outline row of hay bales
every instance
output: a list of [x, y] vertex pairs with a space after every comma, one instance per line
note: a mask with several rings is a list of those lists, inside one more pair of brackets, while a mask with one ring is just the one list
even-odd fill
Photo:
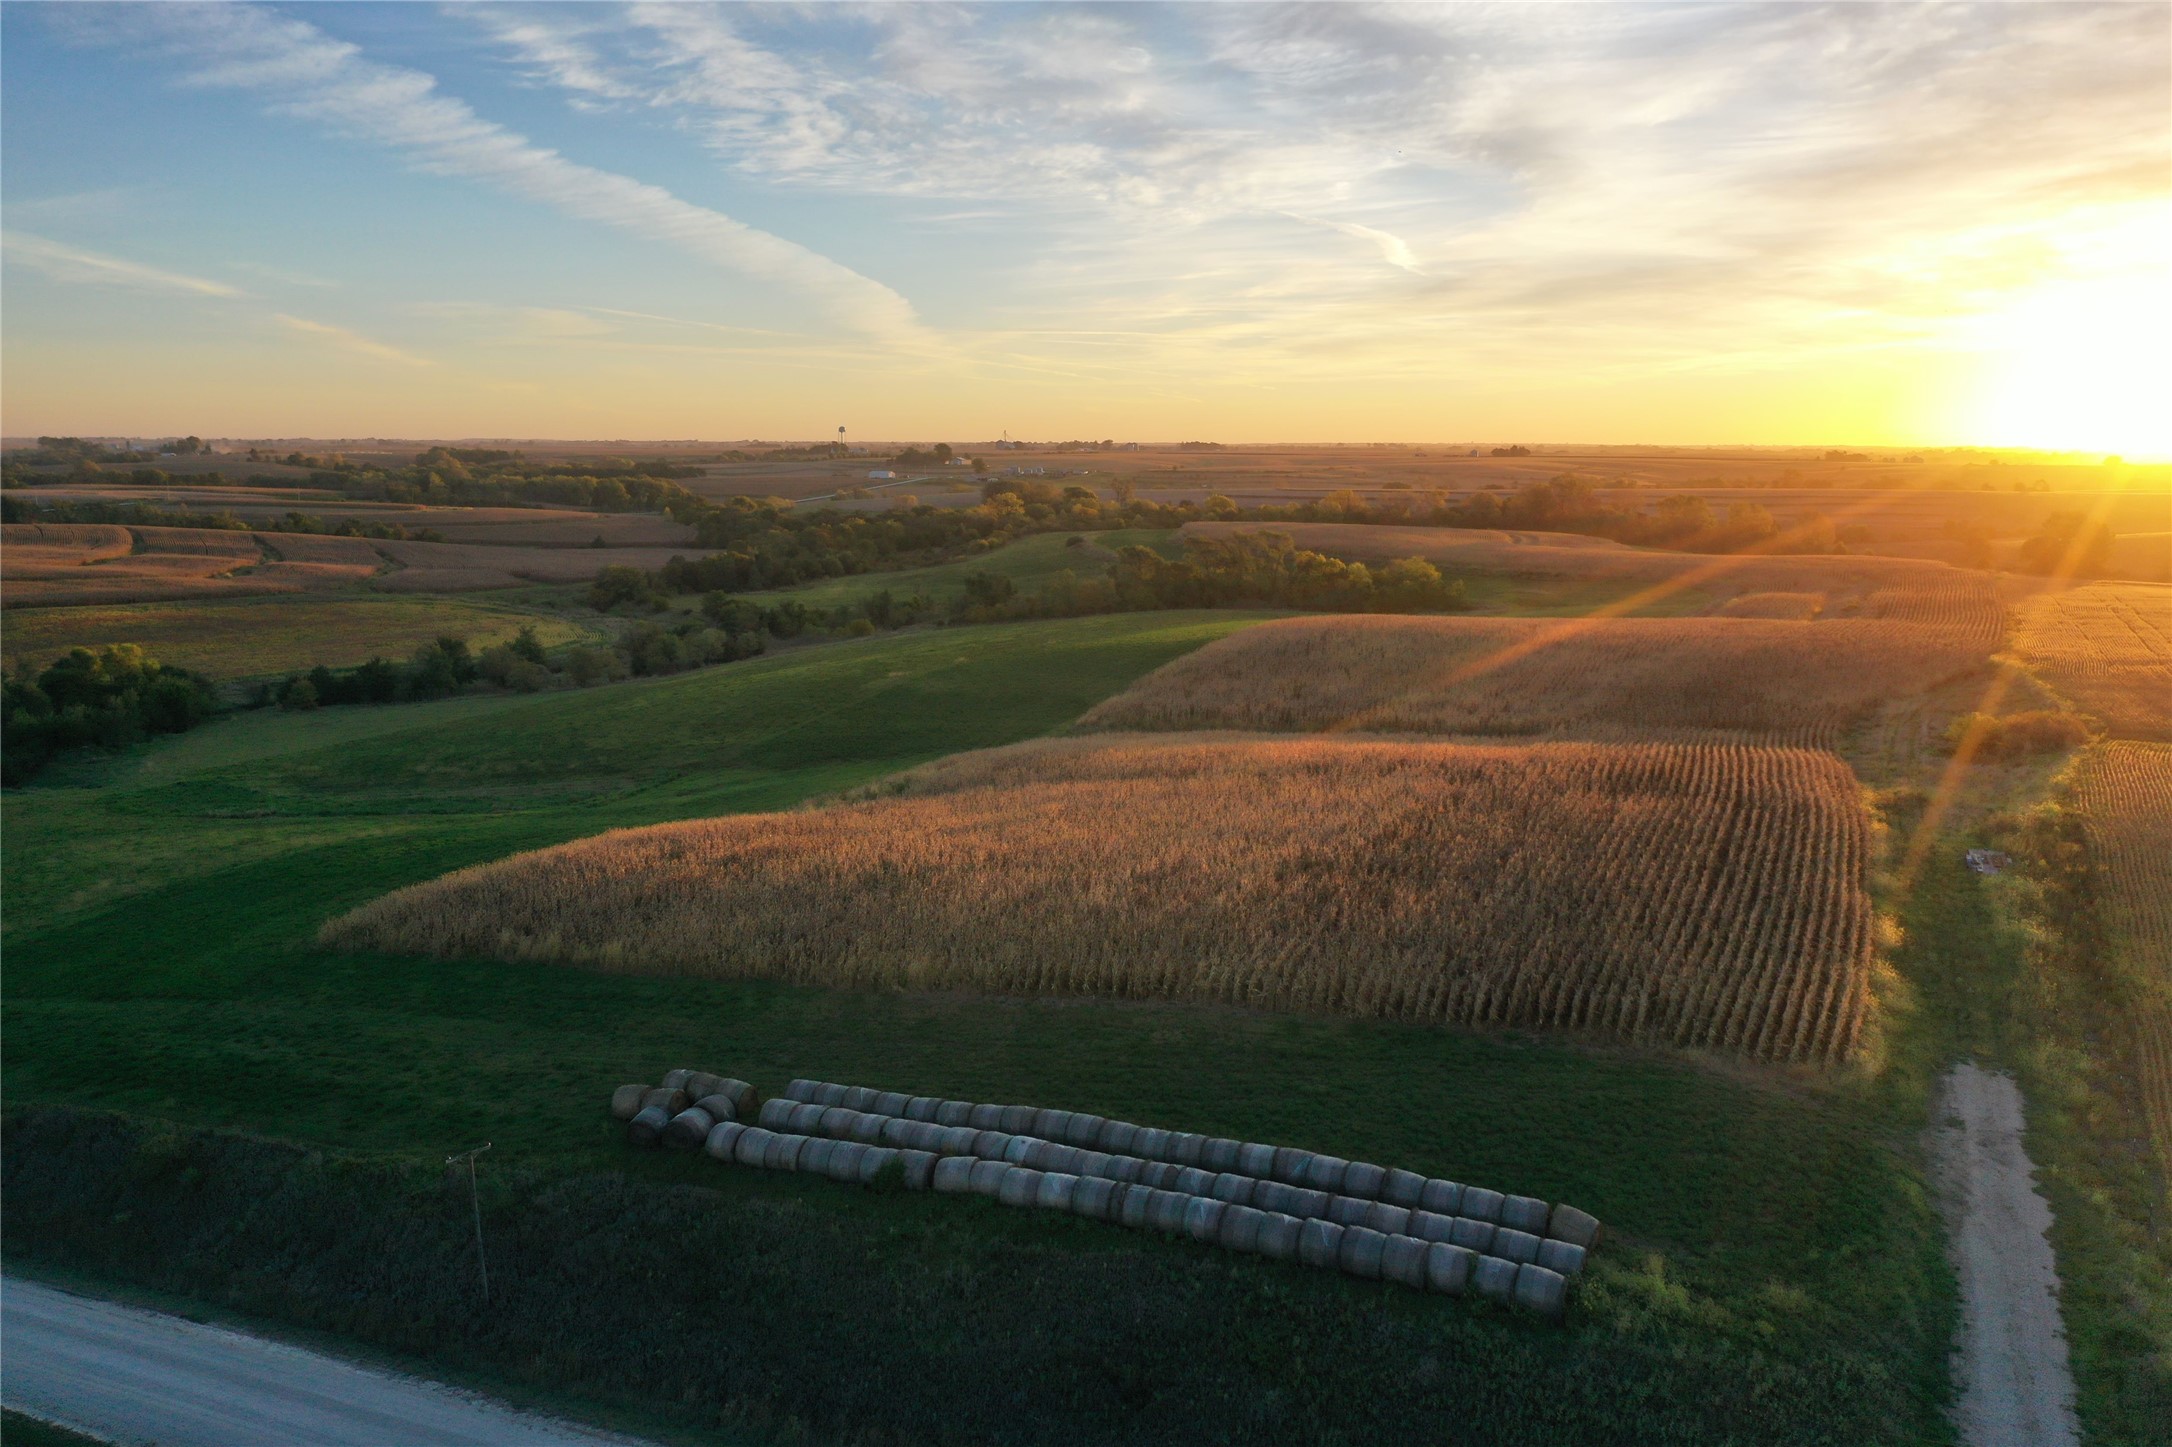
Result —
[[[756, 1094], [746, 1082], [676, 1070], [659, 1087], [621, 1086], [612, 1107], [636, 1144], [703, 1150], [728, 1163], [870, 1184], [890, 1173], [905, 1189], [989, 1196], [1006, 1205], [1054, 1210], [1135, 1228], [1150, 1229], [1252, 1254], [1453, 1295], [1470, 1292], [1557, 1318], [1599, 1232], [1596, 1220], [1571, 1208], [1402, 1172], [1381, 1171], [1329, 1157], [1112, 1123], [1081, 1114], [979, 1106], [797, 1080], [747, 1121]], [[1081, 1138], [1127, 1144], [1130, 1152], [1073, 1143]], [[970, 1124], [993, 1109], [996, 1126]]]

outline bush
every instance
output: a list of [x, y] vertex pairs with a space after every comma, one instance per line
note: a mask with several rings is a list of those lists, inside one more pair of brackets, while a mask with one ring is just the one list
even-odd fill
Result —
[[154, 661], [138, 645], [118, 644], [96, 649], [77, 648], [39, 672], [25, 660], [5, 686], [0, 709], [0, 780], [12, 786], [32, 778], [61, 753], [83, 748], [120, 749], [146, 736], [184, 732], [208, 720], [217, 710], [216, 694], [207, 678]]

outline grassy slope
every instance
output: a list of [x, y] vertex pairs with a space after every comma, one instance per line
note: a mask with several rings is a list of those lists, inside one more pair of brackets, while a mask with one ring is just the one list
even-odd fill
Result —
[[[826, 608], [859, 603], [885, 589], [901, 600], [922, 591], [942, 606], [964, 595], [964, 577], [973, 572], [988, 572], [1010, 578], [1022, 594], [1033, 592], [1067, 568], [1084, 577], [1098, 575], [1118, 548], [1135, 545], [1151, 547], [1173, 557], [1181, 551], [1176, 529], [1125, 529], [1121, 530], [1038, 534], [1021, 538], [988, 552], [932, 566], [866, 574], [745, 595], [763, 603], [791, 598], [812, 607]], [[1087, 546], [1078, 549], [1066, 546], [1073, 535], [1086, 538]]]
[[[98, 1104], [422, 1161], [487, 1138], [502, 1169], [710, 1182], [731, 1202], [787, 1201], [815, 1222], [880, 1232], [891, 1208], [841, 1188], [625, 1155], [596, 1107], [606, 1089], [684, 1058], [770, 1084], [807, 1072], [963, 1095], [1048, 1101], [1195, 1128], [1312, 1145], [1586, 1204], [1618, 1230], [1569, 1338], [1468, 1305], [1394, 1303], [1396, 1363], [1500, 1396], [1485, 1363], [1538, 1349], [1574, 1382], [1538, 1440], [1606, 1440], [1718, 1419], [1743, 1441], [1939, 1440], [1950, 1305], [1936, 1225], [1904, 1146], [1918, 1119], [1889, 1089], [1806, 1088], [1706, 1072], [1680, 1062], [1395, 1026], [1134, 1004], [873, 995], [314, 953], [306, 942], [327, 914], [442, 870], [625, 823], [791, 804], [943, 753], [1044, 733], [1167, 658], [1246, 622], [1242, 615], [1145, 615], [903, 635], [610, 689], [401, 712], [310, 749], [288, 719], [239, 720], [122, 770], [102, 789], [37, 789], [8, 801], [5, 1081], [9, 1101]], [[866, 1265], [887, 1292], [939, 1277], [945, 1289], [906, 1330], [960, 1329], [947, 1302], [994, 1290], [1008, 1259], [977, 1244], [988, 1229], [1039, 1251], [1070, 1241], [1109, 1250], [1120, 1237], [1102, 1228], [914, 1203], [910, 1241]], [[1219, 1344], [1226, 1370], [1288, 1373], [1287, 1332], [1374, 1312], [1375, 1294], [1316, 1274], [1219, 1265], [1184, 1278], [1247, 1336]], [[1392, 1388], [1354, 1374], [1295, 1374], [1286, 1388], [1310, 1412]], [[1197, 1363], [1159, 1357], [1111, 1364], [1181, 1393]], [[810, 1420], [837, 1431], [881, 1422], [882, 1406], [864, 1400]], [[848, 1332], [834, 1343], [879, 1379], [887, 1347]], [[1038, 1360], [1051, 1373], [1088, 1348], [1056, 1331]], [[1527, 1404], [1556, 1390], [1539, 1379], [1507, 1391]]]
[[547, 647], [591, 636], [594, 632], [566, 621], [488, 603], [430, 597], [378, 599], [348, 595], [14, 609], [6, 614], [6, 662], [11, 669], [20, 656], [46, 661], [72, 647], [137, 642], [160, 661], [222, 678], [247, 678], [307, 669], [318, 664], [342, 667], [366, 662], [371, 656], [404, 657], [420, 645], [446, 634], [463, 636], [475, 650], [511, 639], [522, 626], [532, 626]]

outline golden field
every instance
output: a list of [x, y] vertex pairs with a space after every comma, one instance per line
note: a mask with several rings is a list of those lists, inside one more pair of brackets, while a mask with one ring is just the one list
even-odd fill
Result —
[[2020, 657], [2079, 709], [2097, 716], [2114, 736], [2172, 739], [2172, 587], [2134, 583], [2095, 582], [2061, 590], [2046, 590], [2022, 601], [2016, 610], [2013, 646]]
[[2122, 1014], [2129, 1029], [2152, 1139], [2166, 1172], [2172, 1172], [2172, 745], [2111, 740], [2085, 753], [2077, 770], [2075, 794], [2085, 828], [2098, 891], [2100, 917], [2125, 985]]
[[879, 796], [802, 812], [724, 817], [615, 832], [473, 868], [390, 894], [326, 925], [321, 941], [340, 948], [557, 962], [635, 973], [774, 978], [813, 984], [1191, 999], [1494, 1028], [1558, 1028], [1616, 1040], [1723, 1050], [1769, 1060], [1837, 1061], [1858, 1043], [1867, 1006], [1873, 920], [1863, 881], [1871, 830], [1854, 777], [1828, 753], [1735, 744], [1471, 745], [1375, 740], [1141, 737], [1050, 741], [952, 758], [892, 781]]

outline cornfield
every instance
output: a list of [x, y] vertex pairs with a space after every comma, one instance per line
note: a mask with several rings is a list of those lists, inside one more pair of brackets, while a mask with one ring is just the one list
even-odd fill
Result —
[[1757, 618], [1573, 619], [1354, 616], [1286, 620], [1246, 629], [1174, 661], [1086, 714], [1083, 730], [1252, 729], [1277, 732], [1333, 730], [1451, 734], [1649, 738], [1657, 731], [1736, 731], [1829, 748], [1846, 724], [1895, 698], [1985, 666], [1987, 649], [1956, 630], [1873, 620], [1805, 622]]
[[2154, 584], [2100, 582], [2037, 594], [2019, 607], [2014, 641], [2017, 652], [2075, 705], [2100, 717], [2114, 734], [2172, 739], [2172, 588]]
[[2140, 1070], [2140, 1086], [2153, 1143], [2167, 1172], [2172, 1174], [2172, 745], [2112, 741], [2088, 752], [2077, 773], [2076, 792], [2100, 886], [2102, 918], [2128, 987], [2121, 1003]]
[[775, 978], [816, 984], [1179, 998], [1488, 1027], [1554, 1027], [1612, 1039], [1732, 1051], [1764, 1059], [1831, 1061], [1851, 1052], [1866, 1014], [1872, 914], [1862, 885], [1870, 831], [1853, 776], [1830, 754], [1740, 743], [1487, 745], [1375, 740], [1142, 737], [1051, 741], [947, 759], [882, 786], [883, 795], [797, 813], [727, 817], [615, 832], [463, 871], [383, 897], [325, 926], [321, 940], [339, 948], [561, 962], [629, 972]]

